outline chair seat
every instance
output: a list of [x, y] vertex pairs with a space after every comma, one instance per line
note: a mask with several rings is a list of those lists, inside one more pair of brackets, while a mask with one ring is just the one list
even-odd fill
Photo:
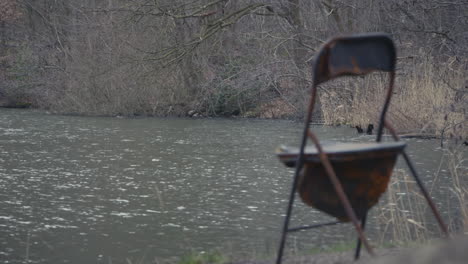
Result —
[[[398, 155], [405, 147], [405, 143], [399, 142], [389, 143], [325, 143], [322, 148], [327, 155], [340, 182], [358, 218], [364, 216], [371, 207], [377, 203], [381, 195], [386, 189]], [[303, 202], [345, 222], [350, 221], [321, 162], [316, 147], [308, 147], [305, 151], [303, 167], [299, 175], [297, 190]], [[294, 167], [300, 151], [296, 148], [281, 147], [277, 150], [277, 154], [282, 162], [289, 167]]]
[[[379, 143], [375, 142], [355, 143], [347, 143], [323, 142], [321, 147], [331, 161], [362, 159], [366, 159], [370, 157], [377, 157], [393, 155], [402, 151], [407, 144], [403, 142], [389, 142]], [[299, 148], [286, 146], [281, 146], [275, 151], [280, 160], [288, 167], [294, 167], [299, 154]], [[304, 159], [305, 162], [320, 162], [318, 151], [315, 146], [310, 145], [305, 148]]]

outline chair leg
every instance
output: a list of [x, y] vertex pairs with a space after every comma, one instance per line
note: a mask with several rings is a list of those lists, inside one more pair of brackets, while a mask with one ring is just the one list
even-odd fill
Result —
[[[422, 193], [430, 207], [434, 216], [435, 216], [440, 228], [444, 233], [446, 237], [450, 237], [447, 226], [443, 220], [441, 216], [427, 191], [419, 177], [409, 157], [404, 150], [403, 152], [402, 150], [402, 155], [406, 162], [409, 169], [417, 183]], [[390, 132], [392, 136], [395, 141], [400, 141], [400, 139], [397, 134], [395, 129], [390, 124], [390, 123], [384, 120], [384, 125]]]
[[[357, 242], [357, 244], [355, 252], [354, 260], [358, 260], [360, 256], [361, 246], [361, 241], [358, 237]], [[367, 212], [365, 212], [361, 220], [361, 225], [363, 232], [365, 228], [365, 227]]]
[[284, 248], [289, 227], [289, 223], [292, 212], [294, 200], [295, 200], [295, 196], [297, 181], [298, 176], [300, 167], [297, 167], [293, 183], [291, 190], [288, 206], [286, 215], [283, 227], [280, 244], [278, 251], [277, 256], [276, 264], [281, 264]]
[[447, 226], [443, 220], [434, 203], [424, 185], [420, 179], [409, 157], [406, 153], [404, 150], [402, 154], [415, 180], [431, 209], [433, 214], [438, 222], [440, 228], [446, 236], [446, 237], [450, 237]]

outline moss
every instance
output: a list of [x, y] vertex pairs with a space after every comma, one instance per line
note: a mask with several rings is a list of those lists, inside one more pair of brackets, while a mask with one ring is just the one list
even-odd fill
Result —
[[356, 241], [344, 241], [336, 244], [319, 247], [313, 248], [306, 252], [310, 254], [327, 253], [344, 252], [354, 250], [356, 246]]
[[178, 263], [179, 264], [222, 264], [227, 262], [227, 259], [220, 252], [214, 251], [213, 252], [201, 253], [199, 253], [193, 252], [189, 254], [182, 257]]

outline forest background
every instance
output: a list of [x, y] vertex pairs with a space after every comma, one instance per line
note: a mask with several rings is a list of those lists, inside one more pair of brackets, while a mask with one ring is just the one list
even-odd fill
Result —
[[[401, 132], [413, 132], [466, 137], [466, 114], [468, 102], [468, 59], [468, 3], [464, 0], [239, 0], [79, 0], [0, 0], [0, 105], [20, 107], [33, 106], [53, 113], [112, 116], [120, 115], [171, 116], [235, 116], [273, 118], [302, 118], [307, 103], [311, 76], [307, 62], [327, 39], [337, 35], [370, 32], [384, 32], [390, 34], [397, 45], [398, 53], [396, 88], [389, 117]], [[367, 78], [343, 78], [323, 86], [320, 92], [320, 103], [316, 119], [327, 124], [365, 125], [375, 123], [384, 94], [387, 75], [376, 73]]]

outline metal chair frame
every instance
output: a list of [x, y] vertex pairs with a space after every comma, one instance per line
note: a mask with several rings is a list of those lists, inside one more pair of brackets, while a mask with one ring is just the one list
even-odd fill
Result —
[[[321, 48], [312, 63], [312, 69], [313, 79], [310, 100], [306, 116], [299, 153], [296, 164], [295, 171], [278, 251], [276, 263], [281, 264], [287, 237], [287, 233], [337, 224], [341, 221], [289, 228], [289, 223], [291, 216], [300, 172], [304, 164], [304, 155], [308, 137], [316, 147], [321, 162], [334, 188], [339, 199], [356, 230], [358, 237], [354, 258], [358, 260], [362, 243], [371, 256], [375, 254], [369, 244], [364, 233], [367, 211], [359, 220], [356, 215], [331, 164], [318, 139], [309, 127], [313, 113], [318, 85], [338, 77], [348, 75], [364, 75], [374, 71], [389, 72], [389, 85], [383, 107], [380, 115], [377, 133], [376, 142], [381, 142], [384, 128], [388, 130], [396, 142], [400, 139], [393, 128], [385, 119], [393, 92], [395, 76], [396, 54], [394, 43], [388, 35], [380, 33], [374, 33], [334, 38], [326, 42]], [[447, 237], [449, 236], [447, 228], [409, 158], [403, 149], [402, 155], [422, 193], [429, 205], [441, 229]]]

